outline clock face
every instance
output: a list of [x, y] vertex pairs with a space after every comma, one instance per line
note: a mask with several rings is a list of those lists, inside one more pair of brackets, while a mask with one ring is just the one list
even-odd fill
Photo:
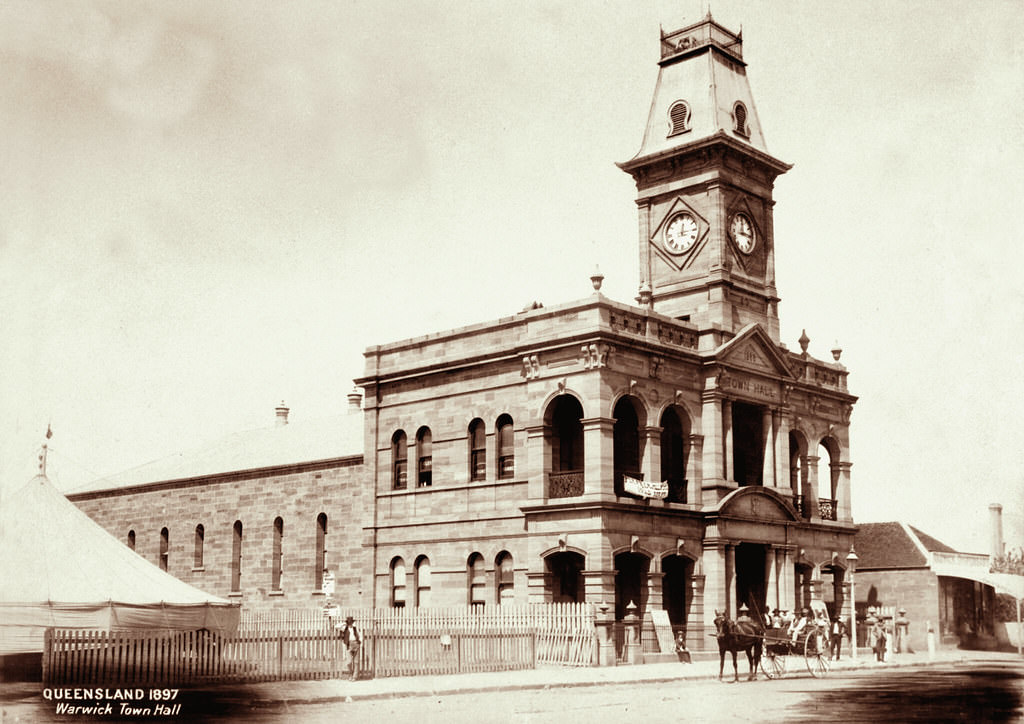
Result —
[[664, 246], [671, 253], [677, 254], [682, 253], [690, 249], [697, 239], [699, 229], [696, 220], [691, 214], [685, 212], [675, 215], [664, 230]]
[[753, 225], [749, 218], [744, 213], [737, 213], [733, 217], [730, 227], [731, 234], [735, 243], [742, 253], [748, 254], [753, 251], [756, 241], [756, 237]]

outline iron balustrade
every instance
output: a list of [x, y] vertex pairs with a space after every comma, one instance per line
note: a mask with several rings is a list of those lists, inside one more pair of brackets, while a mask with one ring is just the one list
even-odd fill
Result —
[[822, 520], [837, 520], [837, 501], [834, 499], [819, 498], [819, 515]]

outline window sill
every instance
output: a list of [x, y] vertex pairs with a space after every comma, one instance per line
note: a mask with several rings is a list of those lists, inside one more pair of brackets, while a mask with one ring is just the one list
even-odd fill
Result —
[[284, 591], [282, 590], [272, 590], [268, 592], [268, 596], [275, 597], [283, 597], [284, 595]]
[[325, 594], [323, 590], [315, 590], [311, 592], [312, 597], [313, 596], [324, 596]]
[[199, 567], [194, 567], [190, 570], [194, 573], [201, 572], [205, 572], [205, 568], [206, 567], [203, 566]]
[[226, 594], [230, 598], [241, 598], [244, 594], [240, 591], [233, 591]]

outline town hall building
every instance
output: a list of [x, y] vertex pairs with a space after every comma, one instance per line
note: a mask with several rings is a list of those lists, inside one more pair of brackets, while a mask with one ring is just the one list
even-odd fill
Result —
[[346, 412], [317, 425], [279, 424], [94, 483], [69, 497], [119, 539], [176, 575], [212, 593], [239, 599], [245, 608], [300, 608], [323, 604], [323, 569], [334, 575], [334, 598], [344, 605], [368, 607], [485, 606], [564, 601], [597, 603], [621, 619], [632, 605], [643, 620], [662, 610], [694, 651], [710, 647], [715, 611], [801, 609], [814, 599], [849, 615], [844, 570], [855, 532], [850, 505], [850, 420], [854, 403], [838, 348], [827, 361], [810, 357], [806, 334], [792, 351], [780, 341], [773, 219], [773, 181], [791, 167], [769, 153], [746, 74], [741, 37], [708, 18], [662, 36], [654, 96], [638, 155], [617, 165], [637, 183], [639, 292], [632, 304], [606, 298], [596, 271], [590, 297], [556, 306], [534, 306], [498, 320], [370, 347]]

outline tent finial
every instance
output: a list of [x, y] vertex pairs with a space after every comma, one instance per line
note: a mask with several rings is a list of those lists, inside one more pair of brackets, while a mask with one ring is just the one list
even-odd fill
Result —
[[[44, 442], [42, 445], [42, 449], [39, 455], [39, 468], [40, 472], [44, 477], [46, 474], [46, 467], [48, 448], [48, 443]], [[49, 422], [45, 436], [47, 441], [53, 436], [52, 429]]]

